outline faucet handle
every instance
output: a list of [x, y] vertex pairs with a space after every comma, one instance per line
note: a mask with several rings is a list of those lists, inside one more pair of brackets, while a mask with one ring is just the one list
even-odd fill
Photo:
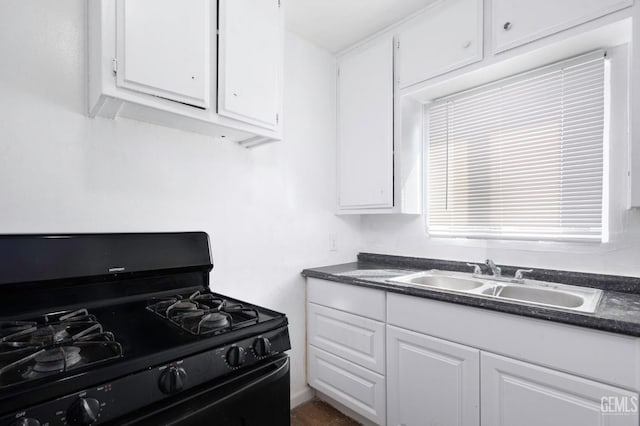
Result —
[[514, 278], [517, 280], [522, 280], [523, 278], [523, 274], [526, 273], [530, 273], [534, 271], [531, 269], [519, 269], [515, 271]]
[[468, 266], [474, 268], [473, 273], [475, 275], [482, 275], [482, 271], [481, 267], [477, 264], [471, 263], [467, 263]]

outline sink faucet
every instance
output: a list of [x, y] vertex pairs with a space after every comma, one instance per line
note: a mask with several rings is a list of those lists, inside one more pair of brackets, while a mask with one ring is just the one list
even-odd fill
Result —
[[491, 259], [487, 259], [485, 262], [486, 265], [492, 273], [493, 277], [500, 277], [501, 275], [501, 268], [495, 265], [495, 264]]
[[531, 269], [517, 269], [513, 277], [506, 277], [501, 275], [502, 271], [490, 258], [485, 261], [486, 266], [491, 273], [492, 274], [483, 275], [480, 265], [471, 263], [467, 263], [467, 265], [473, 268], [473, 276], [477, 278], [484, 278], [497, 281], [514, 283], [523, 284], [525, 283], [524, 274], [532, 272], [534, 271]]

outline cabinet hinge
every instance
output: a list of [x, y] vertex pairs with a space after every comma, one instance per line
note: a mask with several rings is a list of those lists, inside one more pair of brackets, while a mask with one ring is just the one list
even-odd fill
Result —
[[280, 114], [276, 113], [276, 124], [279, 124], [279, 115]]
[[118, 63], [116, 58], [113, 58], [112, 61], [112, 68], [114, 75], [116, 75], [118, 70]]
[[280, 9], [281, 5], [281, 0], [278, 0], [278, 6]]
[[400, 42], [399, 39], [396, 43], [396, 46], [398, 50], [400, 47]]
[[337, 71], [337, 75], [340, 76], [340, 69], [338, 66]]

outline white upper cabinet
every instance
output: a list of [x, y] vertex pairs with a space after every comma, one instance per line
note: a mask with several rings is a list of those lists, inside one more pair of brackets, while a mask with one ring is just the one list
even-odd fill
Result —
[[220, 58], [219, 75], [219, 89], [218, 110], [219, 114], [245, 121], [261, 126], [273, 129], [278, 127], [280, 119], [283, 50], [284, 36], [282, 11], [280, 0], [220, 0], [219, 49]]
[[398, 35], [399, 44], [398, 49], [399, 88], [404, 88], [461, 67], [481, 60], [483, 56], [483, 0], [447, 0], [439, 3], [427, 9], [421, 15], [401, 29]]
[[394, 123], [393, 68], [393, 40], [390, 36], [339, 60], [338, 68], [338, 210], [382, 208], [393, 206], [393, 159]]
[[535, 1], [527, 0], [493, 0], [492, 9], [492, 20], [493, 50], [495, 54], [544, 37], [597, 18], [604, 15], [624, 8], [633, 4], [633, 0], [539, 0]]
[[221, 140], [237, 142], [248, 147], [282, 138], [282, 86], [284, 37], [282, 8], [279, 0], [92, 0], [88, 2], [88, 79], [89, 117], [99, 116], [112, 119], [119, 116], [204, 134]]
[[[117, 0], [117, 85], [121, 87], [207, 109], [210, 103], [210, 36], [212, 21], [209, 0]], [[189, 25], [175, 25], [181, 22]]]

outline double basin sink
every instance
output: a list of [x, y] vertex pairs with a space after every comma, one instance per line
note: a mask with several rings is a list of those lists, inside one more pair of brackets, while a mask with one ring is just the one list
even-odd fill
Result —
[[490, 276], [480, 276], [456, 272], [430, 270], [387, 279], [386, 281], [391, 283], [409, 286], [425, 288], [442, 291], [461, 293], [520, 303], [543, 306], [550, 308], [569, 310], [588, 313], [594, 313], [601, 296], [603, 290], [526, 279], [519, 282], [502, 282], [506, 279], [501, 277], [501, 281], [497, 281]]

